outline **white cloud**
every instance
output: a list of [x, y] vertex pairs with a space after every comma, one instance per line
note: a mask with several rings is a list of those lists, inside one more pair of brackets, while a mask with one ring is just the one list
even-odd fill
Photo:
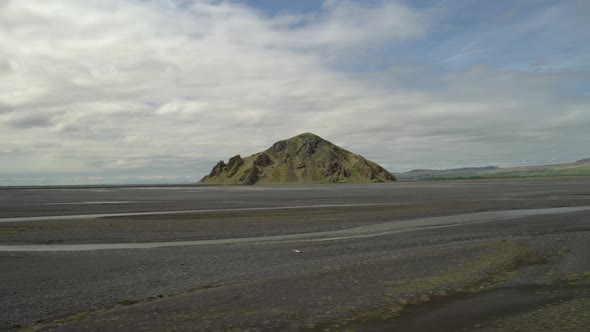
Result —
[[[461, 73], [435, 75], [428, 73], [425, 79], [441, 85], [434, 91], [406, 86], [403, 67], [381, 74], [363, 76], [334, 70], [331, 64], [352, 55], [425, 37], [429, 30], [428, 16], [397, 2], [326, 1], [319, 12], [311, 14], [266, 16], [249, 7], [228, 2], [197, 1], [181, 6], [172, 1], [12, 1], [2, 2], [0, 18], [0, 152], [3, 174], [88, 172], [106, 175], [141, 168], [144, 177], [173, 176], [191, 171], [196, 179], [210, 168], [209, 162], [238, 153], [247, 154], [267, 147], [277, 140], [310, 130], [396, 169], [400, 155], [420, 163], [431, 149], [460, 157], [462, 148], [498, 150], [495, 140], [525, 140], [538, 132], [553, 138], [564, 136], [542, 117], [553, 116], [557, 124], [579, 126], [587, 119], [583, 104], [555, 98], [554, 87], [569, 77], [500, 72], [488, 67]], [[556, 113], [556, 106], [568, 111]], [[514, 155], [526, 149], [525, 143]]]
[[368, 6], [364, 3], [347, 0], [325, 0], [319, 15], [301, 15], [298, 19], [293, 16], [291, 21], [287, 21], [287, 29], [280, 32], [288, 38], [278, 38], [274, 43], [280, 43], [285, 47], [333, 47], [339, 50], [346, 48], [368, 47], [375, 44], [388, 43], [392, 41], [421, 37], [426, 31], [427, 24], [423, 17], [418, 13], [406, 7], [395, 2], [382, 2], [377, 5]]

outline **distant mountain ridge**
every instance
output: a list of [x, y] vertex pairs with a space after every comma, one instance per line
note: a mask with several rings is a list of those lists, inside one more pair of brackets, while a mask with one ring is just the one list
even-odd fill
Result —
[[340, 182], [355, 183], [387, 182], [395, 181], [395, 177], [381, 166], [360, 156], [342, 148], [312, 133], [304, 133], [286, 140], [278, 141], [266, 150], [244, 158], [239, 155], [230, 158], [227, 163], [221, 161], [216, 164], [208, 175], [202, 178], [198, 184], [289, 184], [336, 183]]
[[416, 174], [423, 173], [442, 172], [446, 172], [450, 173], [457, 172], [473, 172], [486, 171], [499, 169], [499, 167], [493, 166], [488, 166], [484, 167], [469, 167], [450, 169], [444, 170], [422, 169], [415, 169], [405, 173], [407, 174], [411, 173]]
[[479, 167], [472, 167], [441, 170], [418, 169], [403, 173], [397, 173], [396, 176], [399, 180], [417, 180], [440, 179], [477, 178], [525, 177], [556, 176], [590, 176], [590, 158], [589, 158], [570, 163], [551, 165], [536, 165], [501, 168], [493, 166]]

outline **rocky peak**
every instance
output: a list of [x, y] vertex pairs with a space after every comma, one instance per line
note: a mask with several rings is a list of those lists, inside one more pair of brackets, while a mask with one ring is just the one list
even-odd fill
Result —
[[288, 140], [295, 140], [299, 139], [303, 140], [307, 142], [321, 142], [325, 141], [325, 140], [317, 135], [314, 134], [309, 132], [305, 132], [307, 133], [303, 133], [291, 138], [291, 139]]
[[277, 156], [284, 151], [288, 149], [293, 151], [295, 156], [309, 156], [316, 152], [319, 146], [323, 144], [331, 144], [331, 143], [316, 135], [312, 133], [305, 133], [292, 137], [288, 139], [279, 141], [273, 144], [266, 152], [273, 156]]

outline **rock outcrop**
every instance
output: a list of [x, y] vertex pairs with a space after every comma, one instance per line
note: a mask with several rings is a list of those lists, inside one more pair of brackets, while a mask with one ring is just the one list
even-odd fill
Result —
[[316, 135], [309, 133], [305, 133], [289, 139], [277, 142], [265, 151], [243, 158], [239, 155], [230, 158], [227, 164], [221, 161], [215, 165], [209, 174], [199, 181], [200, 184], [249, 184], [336, 183], [340, 182], [351, 183], [362, 183], [395, 181], [395, 177], [381, 166], [358, 155], [352, 153]]

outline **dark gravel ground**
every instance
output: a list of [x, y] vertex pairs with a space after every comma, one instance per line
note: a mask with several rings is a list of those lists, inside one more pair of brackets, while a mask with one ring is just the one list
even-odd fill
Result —
[[[535, 326], [563, 326], [563, 330], [584, 331], [587, 316], [574, 308], [588, 306], [590, 284], [590, 211], [536, 216], [443, 228], [426, 229], [373, 237], [320, 242], [246, 243], [133, 250], [103, 250], [76, 252], [0, 252], [0, 330], [121, 331], [151, 330], [212, 331], [222, 330], [247, 331], [304, 330], [415, 331], [502, 330], [536, 331]], [[0, 190], [0, 218], [37, 216], [264, 207], [283, 207], [343, 204], [380, 204], [384, 205], [300, 208], [288, 210], [239, 211], [88, 219], [0, 222], [0, 244], [140, 242], [231, 238], [330, 231], [399, 220], [487, 211], [575, 206], [590, 206], [590, 178], [564, 179], [404, 183], [390, 185], [257, 187], [89, 188], [38, 190], [20, 189]], [[537, 310], [546, 310], [548, 315], [539, 315]]]

